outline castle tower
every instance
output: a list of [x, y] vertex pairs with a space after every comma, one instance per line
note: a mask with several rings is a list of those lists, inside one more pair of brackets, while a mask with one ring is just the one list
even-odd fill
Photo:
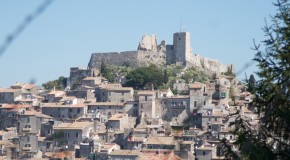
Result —
[[166, 63], [169, 64], [187, 65], [186, 63], [189, 59], [191, 56], [190, 38], [190, 33], [188, 32], [178, 32], [173, 34], [173, 45], [167, 45], [166, 48]]
[[176, 64], [182, 65], [186, 65], [186, 62], [189, 58], [191, 54], [190, 39], [190, 33], [188, 32], [176, 32], [178, 33], [174, 33], [173, 38], [173, 51], [175, 55], [175, 60]]

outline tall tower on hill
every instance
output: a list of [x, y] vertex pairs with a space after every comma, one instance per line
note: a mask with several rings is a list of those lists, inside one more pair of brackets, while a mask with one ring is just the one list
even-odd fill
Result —
[[186, 63], [190, 57], [192, 53], [191, 54], [190, 39], [190, 33], [188, 32], [178, 32], [173, 34], [173, 45], [167, 45], [166, 48], [166, 62], [167, 64], [171, 64], [186, 65]]

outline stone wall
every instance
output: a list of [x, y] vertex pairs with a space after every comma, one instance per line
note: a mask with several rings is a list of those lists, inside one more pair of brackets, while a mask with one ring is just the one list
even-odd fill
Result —
[[201, 70], [204, 70], [206, 73], [211, 75], [211, 74], [215, 73], [219, 74], [223, 72], [227, 72], [229, 70], [235, 73], [235, 69], [233, 64], [230, 65], [224, 64], [217, 60], [207, 58], [200, 55], [194, 54], [196, 55], [193, 55], [188, 59], [187, 66], [191, 67], [192, 66], [197, 68]]
[[106, 64], [118, 66], [128, 65], [134, 67], [147, 66], [151, 64], [160, 64], [165, 63], [165, 57], [166, 59], [165, 53], [163, 50], [158, 52], [150, 51], [139, 50], [137, 51], [132, 51], [118, 52], [98, 53], [92, 53], [90, 61], [87, 68], [94, 69], [96, 68], [99, 69], [103, 60]]

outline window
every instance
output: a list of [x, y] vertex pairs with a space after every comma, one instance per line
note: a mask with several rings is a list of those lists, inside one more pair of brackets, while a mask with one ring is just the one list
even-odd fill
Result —
[[31, 126], [29, 125], [25, 125], [24, 129], [25, 128], [31, 128]]
[[215, 118], [215, 121], [217, 121], [217, 118]]
[[79, 136], [77, 132], [75, 135], [76, 135], [76, 138], [80, 137]]
[[79, 112], [81, 111], [79, 107], [77, 110], [77, 113], [81, 113]]
[[226, 97], [226, 92], [224, 91], [222, 92], [221, 93], [221, 97]]
[[204, 105], [206, 105], [206, 101], [204, 101]]
[[205, 88], [206, 87], [203, 88], [204, 90], [203, 92], [205, 92]]
[[30, 119], [31, 118], [27, 117], [27, 123], [30, 123]]
[[25, 147], [31, 147], [31, 145], [29, 144], [25, 144]]
[[147, 101], [147, 96], [145, 96], [145, 101]]
[[205, 151], [203, 151], [203, 155], [205, 155]]
[[197, 101], [194, 101], [194, 107], [197, 107]]
[[30, 142], [30, 138], [31, 137], [27, 136], [27, 142]]
[[69, 108], [69, 112], [72, 112], [72, 110], [73, 109]]
[[122, 92], [122, 95], [124, 95], [124, 92]]
[[150, 150], [151, 149], [154, 147], [151, 145], [148, 146]]
[[111, 109], [111, 106], [109, 106], [109, 109]]

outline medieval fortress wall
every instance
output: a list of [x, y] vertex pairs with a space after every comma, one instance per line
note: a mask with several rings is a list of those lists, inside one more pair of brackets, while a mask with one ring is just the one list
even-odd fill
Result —
[[119, 66], [125, 65], [129, 65], [133, 67], [143, 66], [147, 66], [151, 64], [170, 64], [183, 65], [189, 67], [195, 67], [201, 70], [203, 70], [210, 74], [230, 71], [235, 72], [233, 65], [229, 65], [223, 64], [219, 61], [203, 57], [200, 55], [192, 54], [192, 50], [190, 44], [190, 33], [186, 32], [178, 32], [173, 34], [173, 45], [166, 45], [164, 40], [159, 44], [157, 44], [157, 37], [154, 35], [150, 36], [146, 35], [143, 36], [141, 42], [140, 42], [136, 51], [115, 52], [101, 53], [92, 53], [88, 67], [90, 69], [95, 69], [100, 68], [102, 61], [108, 64]]

